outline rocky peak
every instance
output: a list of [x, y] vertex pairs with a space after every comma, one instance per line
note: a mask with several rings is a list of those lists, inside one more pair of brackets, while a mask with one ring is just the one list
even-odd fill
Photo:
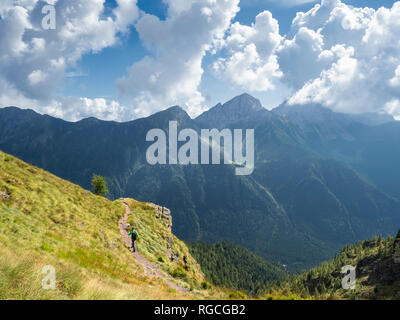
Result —
[[197, 118], [196, 117], [196, 122], [200, 123], [205, 124], [209, 127], [222, 128], [239, 121], [252, 120], [259, 118], [261, 113], [268, 113], [268, 111], [263, 108], [259, 100], [255, 98], [248, 94], [242, 94], [223, 104], [219, 103], [216, 106], [205, 112]]
[[263, 108], [259, 100], [255, 98], [248, 94], [245, 93], [241, 95], [234, 98], [226, 103], [222, 106], [225, 110], [233, 112], [235, 111], [239, 112], [250, 111], [258, 111], [263, 110]]

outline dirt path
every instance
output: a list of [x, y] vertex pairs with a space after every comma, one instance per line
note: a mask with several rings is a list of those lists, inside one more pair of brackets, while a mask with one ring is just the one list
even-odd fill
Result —
[[[186, 293], [190, 292], [190, 291], [172, 282], [160, 271], [159, 267], [145, 258], [137, 251], [134, 253], [132, 253], [133, 256], [138, 263], [142, 265], [145, 275], [151, 278], [161, 278], [166, 282], [168, 286], [180, 292], [184, 292]], [[126, 209], [126, 215], [119, 220], [118, 224], [123, 241], [129, 250], [131, 250], [132, 246], [131, 238], [128, 234], [127, 229], [126, 231], [127, 226], [127, 222], [130, 214], [131, 214], [131, 210], [128, 204], [124, 202], [124, 205]]]

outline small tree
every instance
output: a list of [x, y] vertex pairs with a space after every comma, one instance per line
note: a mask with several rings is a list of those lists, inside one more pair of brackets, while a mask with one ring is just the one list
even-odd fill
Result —
[[105, 178], [101, 176], [97, 175], [94, 175], [91, 182], [92, 184], [94, 193], [97, 195], [105, 196], [109, 192], [107, 188], [107, 184]]

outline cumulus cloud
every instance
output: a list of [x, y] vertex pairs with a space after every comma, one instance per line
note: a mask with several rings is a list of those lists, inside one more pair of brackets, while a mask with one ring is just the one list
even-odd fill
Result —
[[349, 108], [358, 108], [360, 112], [366, 111], [364, 105], [359, 105], [360, 93], [354, 94], [353, 88], [351, 88], [352, 84], [360, 80], [362, 77], [359, 72], [360, 69], [358, 60], [353, 58], [354, 52], [352, 49], [346, 50], [342, 47], [337, 47], [334, 49], [346, 52], [346, 54], [337, 61], [327, 70], [323, 70], [320, 77], [304, 85], [302, 89], [295, 93], [293, 97], [289, 100], [289, 104], [304, 104], [313, 102], [317, 102], [329, 106], [333, 107], [339, 111], [345, 112]]
[[355, 8], [347, 5], [338, 0], [322, 0], [320, 4], [315, 5], [312, 9], [307, 12], [298, 12], [292, 23], [291, 31], [278, 49], [278, 54], [280, 67], [284, 74], [283, 81], [292, 88], [297, 90], [306, 85], [310, 88], [309, 82], [319, 77], [323, 71], [327, 71], [330, 67], [337, 67], [338, 60], [347, 54], [347, 50], [354, 51], [351, 55], [358, 55], [361, 48], [362, 40], [366, 30], [371, 22], [375, 10], [368, 8]]
[[24, 109], [33, 109], [39, 113], [46, 114], [66, 120], [71, 121], [77, 121], [89, 117], [96, 117], [100, 119], [106, 120], [123, 121], [127, 119], [131, 119], [133, 116], [129, 108], [122, 105], [117, 101], [100, 98], [91, 99], [86, 97], [66, 97], [62, 96], [46, 101], [41, 101], [27, 98], [6, 82], [4, 80], [0, 79], [0, 103], [1, 106], [17, 106]]
[[167, 20], [161, 20], [156, 16], [149, 14], [144, 14], [137, 23], [136, 28], [143, 43], [149, 51], [150, 55], [135, 63], [129, 69], [127, 75], [119, 80], [118, 85], [122, 94], [130, 99], [137, 116], [143, 116], [162, 109], [167, 105], [177, 105], [186, 106], [188, 112], [194, 116], [202, 111], [204, 98], [199, 90], [199, 87], [203, 73], [202, 62], [205, 54], [217, 48], [220, 41], [229, 27], [231, 20], [236, 14], [239, 9], [239, 0], [228, 1], [224, 0], [163, 0], [169, 7]]
[[400, 87], [400, 65], [399, 65], [396, 70], [395, 73], [394, 77], [392, 79], [391, 78], [389, 82], [392, 87]]
[[400, 120], [400, 99], [392, 99], [385, 104], [385, 111], [390, 114], [393, 115], [396, 120]]
[[53, 101], [47, 106], [42, 107], [43, 112], [50, 115], [72, 121], [76, 121], [81, 119], [95, 116], [98, 118], [105, 120], [122, 121], [126, 119], [127, 108], [123, 106], [118, 102], [113, 100], [109, 101], [103, 98], [90, 99], [85, 97], [63, 97], [55, 101]]
[[399, 116], [400, 86], [400, 2], [395, 2], [392, 8], [381, 8], [377, 10], [369, 8], [357, 8], [346, 4], [339, 0], [323, 0], [307, 12], [298, 12], [293, 20], [290, 32], [283, 38], [279, 33], [279, 24], [268, 11], [259, 14], [252, 26], [246, 26], [236, 22], [231, 26], [222, 46], [225, 52], [212, 66], [215, 73], [224, 80], [252, 91], [263, 91], [273, 89], [276, 82], [280, 81], [293, 90], [294, 94], [289, 100], [289, 104], [319, 103], [336, 111], [351, 113], [370, 112], [387, 112]]
[[[302, 64], [305, 72], [309, 73], [310, 68], [314, 68], [313, 76], [299, 88], [300, 84], [287, 77], [288, 83], [299, 89], [288, 102], [292, 104], [318, 102], [334, 110], [351, 113], [370, 112], [388, 112], [396, 117], [400, 114], [399, 101], [400, 93], [398, 89], [400, 72], [400, 44], [399, 40], [400, 28], [400, 2], [395, 2], [392, 8], [382, 8], [375, 10], [368, 8], [354, 8], [345, 4], [338, 0], [331, 0], [315, 6], [310, 12], [298, 14], [293, 23], [296, 38], [306, 28], [318, 33], [321, 38], [311, 42], [316, 48], [315, 55], [319, 54], [316, 64], [306, 63]], [[308, 49], [310, 45], [299, 46], [300, 51]], [[287, 48], [282, 48], [281, 55], [286, 53]], [[301, 75], [301, 69], [295, 72]], [[319, 76], [314, 76], [320, 69]], [[282, 70], [286, 67], [282, 62]]]
[[229, 34], [223, 44], [223, 48], [227, 51], [228, 56], [219, 58], [212, 67], [216, 75], [225, 80], [251, 91], [263, 91], [275, 88], [274, 82], [283, 75], [280, 71], [275, 52], [282, 39], [279, 32], [279, 26], [278, 21], [274, 19], [270, 11], [265, 11], [256, 16], [255, 22], [250, 26], [246, 26], [236, 22], [230, 27]]
[[304, 26], [301, 27], [293, 38], [284, 40], [282, 44], [279, 48], [277, 54], [279, 58], [279, 65], [284, 74], [283, 81], [293, 88], [298, 88], [308, 81], [318, 76], [323, 68], [329, 65], [331, 56], [330, 54], [324, 53], [324, 38], [317, 29], [317, 32]]
[[311, 29], [316, 29], [320, 27], [326, 23], [330, 16], [332, 10], [341, 4], [341, 0], [322, 0], [321, 3], [316, 4], [312, 9], [307, 12], [298, 12], [292, 23], [292, 30], [296, 31], [302, 27], [307, 27]]
[[[114, 45], [118, 40], [119, 33], [128, 32], [128, 27], [139, 17], [139, 11], [136, 5], [137, 0], [117, 0], [118, 5], [113, 12], [113, 17], [104, 17], [104, 0], [54, 0], [45, 2], [36, 0], [23, 0], [9, 1], [1, 1], [0, 10], [0, 96], [4, 106], [5, 101], [25, 102], [21, 107], [27, 107], [27, 103], [33, 103], [31, 107], [42, 113], [46, 106], [52, 104], [56, 108], [66, 108], [66, 103], [57, 103], [56, 91], [62, 83], [67, 68], [74, 66], [84, 54], [98, 52], [107, 47]], [[42, 25], [43, 15], [42, 8], [48, 4], [54, 4], [56, 12], [56, 30], [43, 30]], [[94, 115], [106, 114], [103, 109], [93, 107]], [[81, 114], [80, 110], [73, 111], [69, 108], [71, 114], [68, 118], [74, 118], [76, 114]], [[61, 109], [58, 113], [64, 113]], [[76, 104], [76, 109], [80, 106]]]

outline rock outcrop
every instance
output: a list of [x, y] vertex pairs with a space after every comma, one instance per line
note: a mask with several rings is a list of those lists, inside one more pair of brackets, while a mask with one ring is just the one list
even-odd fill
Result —
[[162, 221], [164, 225], [166, 225], [169, 230], [172, 231], [172, 217], [170, 209], [157, 205], [153, 203], [149, 203], [147, 204], [155, 209], [155, 212], [156, 218]]

